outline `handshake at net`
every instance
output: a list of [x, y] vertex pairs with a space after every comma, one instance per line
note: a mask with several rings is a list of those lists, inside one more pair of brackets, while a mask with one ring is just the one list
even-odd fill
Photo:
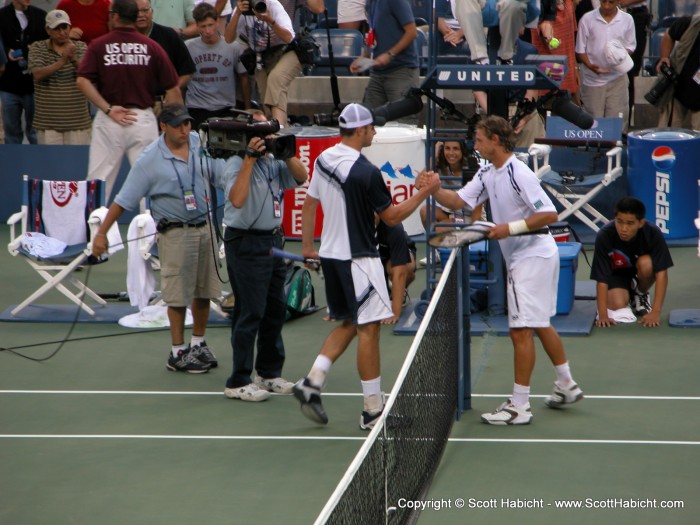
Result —
[[416, 178], [415, 186], [417, 190], [426, 189], [432, 195], [441, 188], [441, 182], [439, 174], [433, 171], [423, 170]]

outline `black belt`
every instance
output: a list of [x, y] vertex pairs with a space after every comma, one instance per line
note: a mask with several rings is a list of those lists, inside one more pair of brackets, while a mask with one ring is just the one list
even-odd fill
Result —
[[172, 228], [185, 228], [183, 229], [192, 228], [200, 228], [206, 225], [208, 221], [204, 221], [197, 223], [193, 223], [173, 222], [165, 220], [160, 220], [157, 225], [157, 232], [163, 233], [167, 231]]
[[271, 230], [244, 229], [232, 228], [227, 227], [227, 230], [230, 230], [232, 233], [240, 235], [263, 236], [273, 236], [279, 234], [281, 230], [277, 227]]

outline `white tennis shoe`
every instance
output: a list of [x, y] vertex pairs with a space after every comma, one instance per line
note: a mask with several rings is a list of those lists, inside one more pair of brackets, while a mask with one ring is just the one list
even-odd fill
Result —
[[551, 408], [558, 408], [578, 402], [584, 397], [582, 390], [575, 382], [566, 387], [561, 387], [555, 382], [553, 391], [551, 395], [545, 398], [545, 405]]
[[509, 399], [498, 407], [494, 412], [481, 414], [481, 422], [493, 425], [522, 425], [529, 424], [533, 418], [529, 403], [525, 405], [521, 406], [514, 405]]

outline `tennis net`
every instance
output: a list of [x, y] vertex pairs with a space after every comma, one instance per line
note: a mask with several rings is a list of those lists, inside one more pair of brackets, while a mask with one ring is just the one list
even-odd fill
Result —
[[425, 495], [442, 456], [454, 421], [457, 407], [457, 398], [459, 317], [461, 313], [458, 286], [458, 264], [453, 250], [388, 400], [383, 415], [366, 440], [315, 523], [320, 524], [376, 525], [409, 523], [417, 518], [418, 511], [402, 503], [419, 500]]

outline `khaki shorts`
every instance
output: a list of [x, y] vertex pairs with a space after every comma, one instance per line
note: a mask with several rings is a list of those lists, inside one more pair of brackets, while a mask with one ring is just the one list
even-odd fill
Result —
[[218, 298], [221, 294], [221, 286], [215, 269], [214, 245], [212, 244], [209, 224], [199, 228], [172, 228], [163, 233], [159, 233], [157, 237], [159, 255], [161, 264], [161, 277], [162, 299], [168, 306], [177, 307], [184, 307], [189, 306], [194, 298], [203, 299], [211, 299]]

